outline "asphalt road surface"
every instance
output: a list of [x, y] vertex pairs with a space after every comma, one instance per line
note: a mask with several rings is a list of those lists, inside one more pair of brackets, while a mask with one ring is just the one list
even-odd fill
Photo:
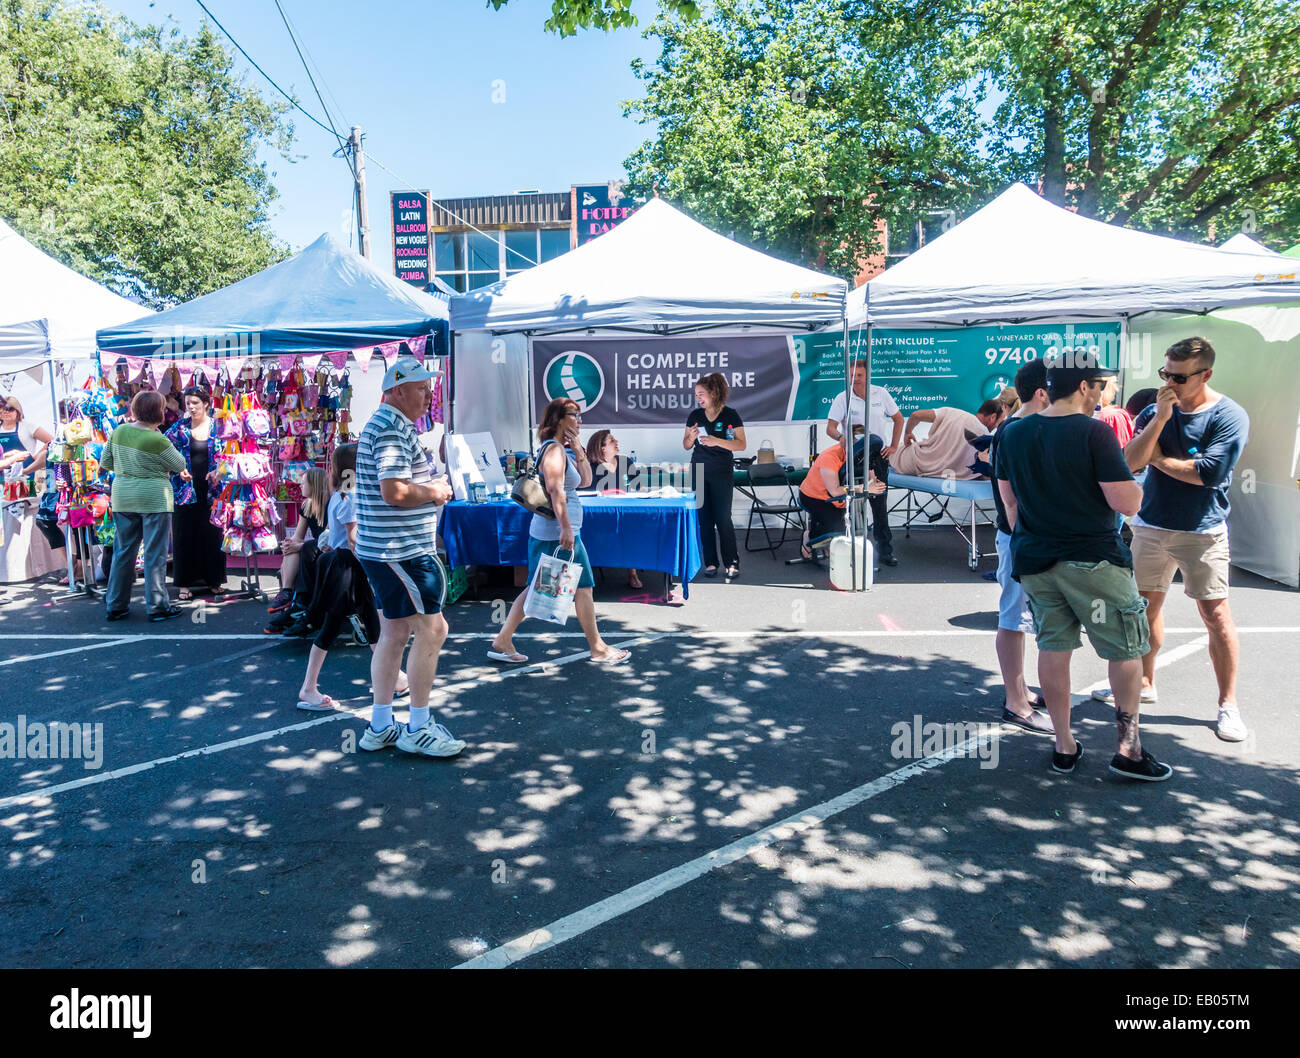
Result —
[[1115, 737], [1110, 710], [1083, 693], [1105, 681], [1105, 666], [1086, 648], [1075, 656], [1076, 729], [1088, 752], [1071, 778], [1049, 770], [1051, 739], [997, 724], [1002, 693], [992, 646], [998, 587], [969, 572], [952, 530], [931, 529], [899, 542], [900, 564], [863, 595], [831, 592], [824, 571], [746, 555], [741, 582], [698, 581], [686, 606], [663, 606], [625, 588], [612, 570], [596, 592], [604, 635], [633, 649], [632, 663], [612, 670], [588, 663], [579, 631], [526, 622], [517, 642], [532, 664], [504, 670], [484, 654], [510, 593], [504, 586], [451, 607], [434, 714], [470, 745], [459, 759], [443, 762], [355, 750], [368, 713], [368, 650], [341, 644], [328, 658], [321, 686], [352, 711], [314, 716], [294, 709], [308, 644], [262, 636], [265, 608], [247, 600], [188, 605], [187, 616], [161, 625], [134, 619], [106, 625], [101, 606], [45, 586], [10, 586], [0, 613], [1, 722], [102, 724], [101, 759], [0, 759], [0, 824], [6, 833], [0, 947], [12, 967], [448, 967], [463, 964], [532, 967], [1267, 967], [1300, 965], [1299, 594], [1235, 569], [1232, 604], [1242, 635], [1241, 707], [1253, 737], [1238, 745], [1215, 738], [1215, 684], [1195, 608], [1174, 585], [1157, 705], [1143, 708], [1143, 743], [1177, 772], [1168, 784], [1128, 784], [1106, 772]]

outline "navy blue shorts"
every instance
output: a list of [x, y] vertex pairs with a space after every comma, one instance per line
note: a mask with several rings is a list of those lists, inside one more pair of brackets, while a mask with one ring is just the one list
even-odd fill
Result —
[[389, 621], [421, 614], [437, 614], [445, 606], [447, 578], [444, 568], [433, 554], [408, 559], [388, 562], [363, 558], [359, 559], [372, 589], [378, 609]]

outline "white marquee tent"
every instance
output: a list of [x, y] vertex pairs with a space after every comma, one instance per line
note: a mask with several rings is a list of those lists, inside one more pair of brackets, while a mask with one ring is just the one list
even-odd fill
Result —
[[1079, 216], [1046, 201], [1019, 183], [925, 247], [848, 295], [850, 326], [943, 327], [1042, 320], [1124, 319], [1129, 345], [1151, 355], [1126, 357], [1125, 393], [1160, 384], [1154, 373], [1163, 363], [1162, 350], [1180, 338], [1200, 334], [1218, 350], [1214, 385], [1244, 406], [1251, 417], [1251, 437], [1231, 489], [1233, 563], [1291, 586], [1300, 585], [1300, 332], [1300, 268], [1242, 235], [1219, 249], [1135, 231]]
[[773, 258], [715, 233], [659, 199], [651, 200], [611, 231], [565, 255], [486, 288], [451, 299], [452, 331], [555, 333], [601, 327], [664, 334], [724, 326], [761, 325], [787, 330], [820, 327], [841, 317], [846, 284], [841, 280]]
[[849, 295], [849, 325], [926, 326], [1063, 318], [1123, 318], [1146, 312], [1200, 313], [1228, 307], [1300, 300], [1300, 270], [1279, 264], [1278, 255], [1239, 253], [1122, 228], [1082, 216], [1049, 203], [1022, 184], [1015, 184], [984, 208]]
[[93, 357], [96, 331], [147, 315], [150, 311], [106, 289], [53, 259], [35, 247], [6, 223], [0, 219], [0, 325], [40, 320], [46, 320], [50, 351], [43, 358], [89, 360]]

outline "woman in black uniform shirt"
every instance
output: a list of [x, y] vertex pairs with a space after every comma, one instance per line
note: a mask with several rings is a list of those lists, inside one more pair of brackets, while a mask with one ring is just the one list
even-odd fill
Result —
[[684, 449], [692, 450], [692, 464], [701, 467], [695, 473], [702, 476], [702, 500], [700, 508], [700, 524], [706, 576], [716, 576], [718, 565], [718, 538], [728, 579], [734, 579], [739, 573], [737, 542], [732, 516], [733, 478], [733, 454], [747, 448], [743, 423], [736, 410], [726, 406], [729, 387], [723, 375], [716, 372], [699, 379], [695, 385], [695, 395], [700, 406], [688, 416], [683, 442]]

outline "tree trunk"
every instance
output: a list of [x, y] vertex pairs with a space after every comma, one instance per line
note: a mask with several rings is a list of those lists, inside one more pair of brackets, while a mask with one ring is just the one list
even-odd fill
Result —
[[1061, 206], [1066, 206], [1065, 148], [1063, 128], [1064, 118], [1059, 89], [1055, 83], [1045, 85], [1044, 98], [1042, 184], [1042, 194], [1048, 201]]

